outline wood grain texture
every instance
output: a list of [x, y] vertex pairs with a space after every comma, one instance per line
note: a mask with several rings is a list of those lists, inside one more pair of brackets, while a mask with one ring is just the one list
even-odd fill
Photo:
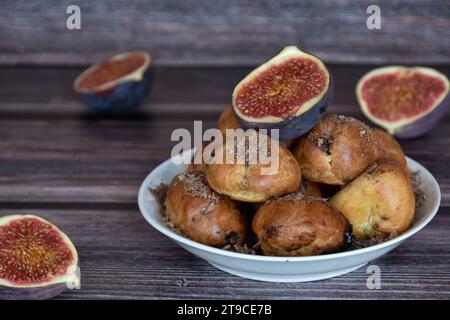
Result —
[[[214, 126], [219, 115], [229, 102], [233, 86], [248, 72], [249, 68], [164, 68], [155, 70], [154, 89], [141, 107], [141, 111], [127, 118], [102, 118], [86, 112], [86, 107], [80, 103], [71, 88], [72, 80], [81, 69], [49, 69], [5, 68], [0, 70], [0, 81], [3, 85], [0, 94], [0, 201], [46, 202], [135, 203], [138, 188], [144, 177], [158, 164], [170, 156], [170, 135], [175, 128], [186, 128], [192, 130], [194, 120], [203, 120], [205, 129]], [[450, 144], [450, 113], [432, 131], [422, 138], [401, 142], [406, 154], [426, 166], [437, 177], [443, 193], [443, 205], [450, 206], [450, 171], [447, 165], [450, 161], [450, 153], [445, 151]], [[362, 119], [353, 91], [359, 76], [367, 71], [368, 67], [331, 67], [336, 82], [335, 99], [329, 111], [357, 116]], [[450, 67], [438, 68], [449, 75]]]
[[[156, 68], [153, 90], [138, 112], [125, 118], [100, 117], [86, 111], [71, 89], [72, 80], [82, 70], [77, 68], [0, 68], [0, 210], [0, 215], [23, 213], [39, 214], [57, 224], [72, 238], [80, 254], [82, 281], [82, 290], [65, 292], [59, 299], [168, 299], [172, 298], [275, 299], [348, 299], [353, 298], [381, 299], [446, 299], [450, 298], [450, 262], [448, 248], [450, 244], [450, 171], [447, 166], [450, 161], [450, 113], [446, 116], [432, 132], [419, 139], [401, 142], [406, 154], [422, 163], [434, 174], [440, 184], [443, 196], [442, 206], [433, 222], [414, 237], [389, 254], [375, 262], [382, 269], [382, 290], [373, 291], [366, 288], [367, 277], [365, 268], [337, 278], [304, 284], [264, 283], [239, 278], [223, 273], [185, 251], [150, 227], [141, 216], [136, 204], [137, 190], [144, 177], [159, 163], [170, 156], [170, 135], [173, 129], [183, 127], [192, 128], [192, 120], [204, 120], [204, 127], [212, 127], [220, 113], [229, 101], [232, 88], [250, 69], [243, 67], [230, 68], [210, 67]], [[336, 83], [335, 98], [330, 111], [362, 117], [358, 109], [354, 95], [354, 87], [358, 79], [369, 67], [332, 66], [331, 70]], [[450, 76], [450, 67], [440, 66], [440, 70]]]
[[276, 1], [270, 0], [255, 1], [245, 0], [232, 1], [222, 0], [162, 0], [140, 1], [134, 0], [100, 1], [78, 0], [82, 15], [82, 30], [70, 31], [66, 28], [66, 8], [73, 2], [68, 0], [39, 0], [35, 1], [17, 0], [4, 2], [0, 9], [0, 64], [46, 64], [73, 65], [88, 64], [118, 52], [140, 49], [151, 51], [158, 65], [255, 65], [272, 56], [287, 44], [297, 44], [330, 62], [357, 63], [402, 63], [425, 64], [446, 63], [450, 62], [450, 3], [445, 0], [412, 0], [378, 1], [382, 17], [380, 30], [370, 30], [366, 27], [367, 7], [375, 2], [370, 0], [340, 1], [321, 0], [311, 1], [285, 0]]
[[450, 242], [450, 212], [448, 208], [442, 209], [433, 222], [423, 230], [390, 253], [372, 263], [381, 268], [381, 290], [369, 290], [366, 286], [367, 276], [365, 267], [346, 275], [330, 279], [307, 283], [267, 283], [243, 279], [224, 273], [190, 254], [147, 224], [136, 208], [125, 210], [70, 210], [34, 209], [0, 210], [0, 214], [32, 213], [43, 217], [55, 223], [71, 237], [79, 252], [81, 275], [81, 290], [70, 290], [63, 293], [58, 299], [236, 299], [433, 299], [450, 299], [450, 254], [447, 247]]

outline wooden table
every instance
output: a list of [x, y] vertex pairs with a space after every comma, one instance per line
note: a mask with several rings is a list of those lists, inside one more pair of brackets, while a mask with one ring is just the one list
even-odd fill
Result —
[[[411, 299], [450, 298], [450, 133], [450, 114], [429, 134], [419, 139], [401, 142], [407, 155], [419, 161], [433, 173], [440, 184], [443, 197], [441, 207], [435, 219], [422, 231], [395, 250], [375, 262], [382, 270], [382, 290], [368, 290], [366, 286], [367, 273], [365, 268], [340, 277], [316, 282], [295, 284], [258, 282], [239, 278], [220, 271], [188, 253], [160, 234], [145, 222], [137, 207], [137, 190], [145, 176], [158, 164], [170, 156], [170, 132], [179, 127], [193, 128], [193, 120], [204, 120], [205, 127], [212, 127], [221, 111], [229, 101], [233, 87], [250, 69], [243, 67], [156, 68], [153, 92], [141, 107], [139, 112], [126, 118], [107, 118], [88, 113], [72, 91], [71, 84], [81, 68], [18, 68], [0, 68], [0, 215], [27, 213], [40, 215], [56, 223], [71, 237], [79, 252], [82, 278], [82, 290], [65, 291], [59, 299], [96, 299], [100, 298], [145, 299], [192, 298], [291, 299], [366, 298]], [[334, 102], [330, 111], [362, 117], [355, 100], [354, 89], [357, 80], [369, 67], [330, 66], [336, 83]], [[450, 66], [438, 68], [450, 76]]]

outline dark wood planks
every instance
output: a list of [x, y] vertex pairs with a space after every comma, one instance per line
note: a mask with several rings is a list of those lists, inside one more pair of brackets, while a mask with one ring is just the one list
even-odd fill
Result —
[[[200, 118], [187, 116], [183, 119], [166, 119], [155, 121], [112, 121], [84, 122], [76, 120], [58, 120], [54, 121], [36, 120], [0, 120], [0, 202], [18, 201], [31, 202], [121, 202], [134, 203], [139, 185], [147, 174], [158, 164], [170, 156], [170, 135], [173, 130], [181, 127], [192, 128], [192, 121]], [[425, 165], [435, 176], [439, 182], [443, 193], [443, 205], [450, 206], [450, 171], [448, 167], [450, 156], [449, 152], [441, 152], [438, 156], [435, 151], [448, 149], [450, 130], [449, 125], [450, 117], [446, 117], [444, 121], [427, 137], [412, 141], [402, 142], [406, 154]], [[214, 126], [215, 120], [208, 117], [205, 126], [209, 127]], [[185, 105], [186, 109], [194, 107]]]
[[[154, 89], [142, 107], [140, 113], [124, 118], [101, 118], [87, 112], [71, 90], [71, 82], [81, 68], [0, 68], [0, 208], [0, 215], [24, 213], [38, 214], [54, 222], [70, 235], [79, 251], [82, 277], [82, 291], [65, 291], [58, 299], [167, 299], [174, 298], [313, 299], [348, 298], [387, 299], [448, 299], [450, 295], [449, 253], [450, 199], [450, 154], [447, 149], [450, 144], [450, 113], [430, 134], [415, 140], [401, 142], [408, 155], [424, 164], [438, 178], [443, 194], [442, 206], [433, 222], [417, 235], [386, 256], [376, 261], [382, 272], [382, 290], [374, 291], [366, 289], [367, 274], [365, 268], [337, 278], [316, 282], [299, 284], [265, 283], [242, 279], [222, 272], [191, 255], [149, 226], [139, 213], [136, 202], [138, 187], [147, 173], [159, 163], [170, 156], [170, 134], [173, 129], [181, 127], [192, 128], [192, 120], [205, 120], [205, 127], [213, 126], [220, 112], [228, 102], [231, 91], [236, 82], [248, 72], [248, 68], [186, 68], [156, 68]], [[331, 111], [362, 117], [357, 107], [353, 92], [357, 80], [369, 67], [330, 66], [336, 81], [336, 94]], [[440, 67], [448, 76], [450, 71], [449, 67]]]
[[[170, 135], [173, 130], [180, 127], [192, 129], [194, 120], [204, 120], [204, 128], [214, 126], [219, 114], [227, 104], [234, 84], [250, 69], [246, 68], [164, 68], [155, 70], [155, 88], [138, 113], [127, 118], [101, 118], [85, 112], [86, 107], [80, 103], [71, 88], [72, 80], [81, 69], [2, 68], [0, 72], [0, 81], [3, 85], [0, 91], [0, 202], [88, 203], [135, 203], [138, 188], [144, 177], [158, 164], [170, 156]], [[450, 154], [447, 150], [450, 143], [450, 113], [431, 133], [419, 139], [401, 142], [407, 155], [422, 163], [435, 175], [441, 186], [443, 194], [443, 205], [450, 206]], [[367, 67], [332, 67], [336, 85], [335, 99], [330, 111], [363, 117], [358, 109], [353, 92], [358, 77], [366, 71]], [[439, 69], [449, 74], [449, 67]]]
[[127, 0], [111, 1], [99, 1], [81, 0], [77, 1], [82, 13], [82, 30], [70, 31], [66, 29], [66, 8], [73, 2], [57, 0], [35, 1], [17, 0], [3, 3], [0, 9], [0, 64], [44, 64], [75, 65], [91, 63], [114, 53], [144, 48], [153, 54], [157, 65], [255, 65], [273, 55], [287, 44], [297, 44], [330, 62], [351, 63], [413, 63], [418, 64], [449, 63], [450, 47], [447, 40], [450, 36], [450, 6], [447, 0], [403, 0], [378, 2], [382, 15], [381, 30], [368, 30], [366, 26], [367, 7], [375, 3], [369, 0], [347, 1], [329, 1], [325, 0], [311, 1], [283, 0], [279, 1], [173, 0], [131, 1]]
[[358, 299], [364, 298], [371, 299], [448, 299], [450, 295], [450, 257], [447, 249], [450, 242], [450, 212], [447, 208], [442, 210], [428, 227], [387, 255], [373, 262], [381, 268], [381, 290], [369, 290], [366, 286], [367, 276], [365, 267], [346, 275], [331, 279], [308, 283], [265, 283], [238, 278], [218, 270], [201, 260], [188, 253], [169, 239], [163, 236], [146, 223], [137, 209], [109, 210], [76, 210], [34, 209], [0, 210], [0, 214], [29, 213], [40, 215], [56, 223], [71, 237], [79, 252], [82, 284], [82, 290], [67, 291], [57, 298], [62, 299], [167, 299], [172, 298], [235, 299], [327, 299], [331, 298]]

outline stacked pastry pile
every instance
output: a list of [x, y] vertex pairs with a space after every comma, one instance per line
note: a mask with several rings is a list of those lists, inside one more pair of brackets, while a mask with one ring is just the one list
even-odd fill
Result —
[[[230, 243], [244, 244], [249, 233], [254, 232], [264, 254], [285, 256], [312, 255], [334, 252], [345, 249], [353, 238], [351, 234], [358, 240], [393, 237], [406, 231], [412, 221], [415, 208], [415, 199], [404, 155], [398, 143], [390, 135], [379, 129], [373, 129], [353, 118], [340, 115], [328, 115], [309, 132], [293, 143], [290, 150], [281, 143], [279, 147], [279, 168], [274, 175], [261, 175], [261, 164], [229, 164], [191, 165], [189, 172], [176, 176], [169, 187], [165, 205], [168, 219], [188, 237], [196, 241], [213, 246], [222, 247]], [[238, 122], [228, 108], [221, 117], [218, 125], [219, 129], [231, 128]], [[242, 203], [253, 203], [254, 213]], [[250, 218], [251, 230], [247, 225]]]
[[[405, 232], [412, 222], [415, 209], [415, 198], [403, 151], [394, 138], [384, 131], [370, 127], [355, 118], [333, 114], [322, 117], [324, 102], [329, 103], [331, 77], [322, 66], [315, 68], [310, 65], [318, 61], [302, 53], [293, 53], [291, 48], [285, 62], [276, 57], [262, 66], [259, 75], [254, 71], [237, 86], [233, 95], [233, 104], [224, 111], [219, 119], [217, 126], [226, 137], [227, 129], [248, 129], [250, 120], [256, 123], [255, 128], [273, 128], [280, 129], [281, 142], [278, 149], [278, 169], [272, 174], [264, 174], [262, 169], [269, 164], [243, 162], [191, 165], [188, 171], [175, 177], [169, 186], [165, 202], [165, 209], [168, 220], [187, 237], [204, 244], [221, 248], [229, 244], [245, 244], [248, 238], [256, 239], [263, 255], [296, 256], [317, 255], [345, 250], [353, 240], [386, 239]], [[221, 144], [214, 154], [217, 159], [237, 150], [235, 142]], [[292, 95], [305, 90], [312, 90], [310, 95]], [[253, 114], [250, 105], [256, 106], [258, 112]], [[264, 125], [258, 118], [271, 120]], [[264, 134], [260, 131], [256, 131], [259, 138]], [[277, 142], [268, 139], [269, 145]], [[310, 112], [318, 106], [317, 112]]]

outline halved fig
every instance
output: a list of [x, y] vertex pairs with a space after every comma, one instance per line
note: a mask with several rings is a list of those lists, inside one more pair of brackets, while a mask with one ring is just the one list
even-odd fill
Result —
[[39, 217], [32, 215], [12, 215], [0, 217], [0, 299], [46, 299], [56, 296], [67, 288], [77, 288], [81, 282], [77, 271], [78, 259], [77, 251], [69, 238], [53, 224]]
[[[235, 130], [241, 128], [241, 124], [237, 118], [235, 114], [231, 105], [229, 105], [221, 114], [217, 123], [217, 127], [222, 133], [224, 137], [226, 134], [226, 130], [229, 129], [233, 129]], [[288, 139], [290, 140], [285, 140], [281, 143], [289, 149], [294, 146], [295, 140], [296, 139]]]
[[106, 112], [123, 112], [135, 107], [142, 102], [149, 92], [151, 83], [151, 73], [149, 68], [151, 63], [151, 56], [146, 52], [137, 51], [118, 54], [90, 67], [79, 75], [74, 82], [74, 89], [87, 104], [90, 107], [97, 111]]
[[235, 87], [232, 97], [232, 104], [236, 115], [244, 128], [279, 129], [280, 140], [286, 140], [298, 137], [311, 129], [321, 118], [332, 98], [333, 88], [331, 75], [321, 60], [300, 50], [294, 46], [287, 46], [278, 55], [257, 68], [248, 75]]
[[430, 130], [443, 116], [450, 105], [449, 90], [449, 81], [445, 75], [431, 68], [419, 67], [388, 66], [370, 71], [359, 80], [356, 90], [356, 94], [359, 104], [364, 114], [374, 123], [384, 128], [391, 134], [401, 138], [411, 138], [419, 136]]

